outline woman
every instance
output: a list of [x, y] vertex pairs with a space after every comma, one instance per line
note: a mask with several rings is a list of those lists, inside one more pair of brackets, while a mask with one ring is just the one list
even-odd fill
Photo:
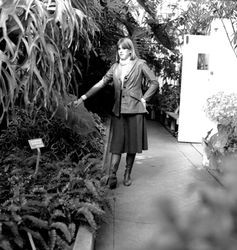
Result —
[[[74, 104], [78, 105], [94, 94], [99, 90], [112, 81], [115, 91], [115, 100], [113, 110], [114, 115], [112, 119], [112, 135], [110, 149], [111, 154], [112, 152], [108, 183], [108, 184], [111, 189], [117, 188], [117, 179], [116, 175], [120, 162], [122, 153], [126, 153], [126, 165], [123, 183], [126, 187], [132, 185], [131, 177], [131, 173], [136, 154], [148, 149], [147, 140], [147, 136], [145, 116], [146, 112], [146, 103], [156, 91], [158, 87], [158, 83], [154, 74], [149, 68], [144, 60], [138, 58], [136, 55], [133, 43], [129, 38], [122, 38], [118, 41], [117, 46], [116, 61], [102, 79], [96, 84], [85, 94], [80, 97]], [[143, 95], [142, 90], [142, 83], [144, 78], [150, 82], [148, 90]]]

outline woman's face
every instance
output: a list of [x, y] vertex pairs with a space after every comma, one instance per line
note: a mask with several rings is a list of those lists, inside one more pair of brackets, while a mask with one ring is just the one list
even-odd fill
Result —
[[118, 49], [118, 53], [119, 57], [121, 60], [125, 60], [131, 56], [131, 50], [124, 48], [120, 45], [119, 45]]

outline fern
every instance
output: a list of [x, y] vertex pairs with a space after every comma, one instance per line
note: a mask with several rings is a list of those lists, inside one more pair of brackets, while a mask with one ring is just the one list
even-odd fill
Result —
[[[68, 191], [68, 194], [72, 197], [74, 197], [75, 195], [75, 197], [81, 194], [82, 194], [82, 189], [80, 188], [74, 189], [76, 188], [73, 188], [79, 184], [77, 183], [79, 182], [75, 181], [74, 185], [75, 186], [70, 188], [72, 189]], [[72, 186], [72, 183], [71, 184]]]
[[70, 232], [72, 240], [75, 236], [76, 232], [76, 227], [75, 223], [70, 223], [68, 227], [68, 228]]
[[42, 229], [48, 230], [49, 229], [49, 225], [47, 221], [43, 220], [31, 215], [25, 215], [23, 216], [22, 217], [22, 221], [23, 219], [24, 223], [32, 227]]
[[100, 196], [97, 191], [95, 187], [95, 186], [91, 180], [87, 179], [85, 181], [85, 185], [86, 187], [90, 192], [93, 196], [94, 197], [99, 200], [100, 198]]
[[71, 246], [64, 240], [59, 236], [57, 234], [56, 239], [56, 243], [57, 249], [62, 250], [72, 250]]
[[36, 162], [37, 158], [37, 155], [32, 155], [34, 156], [27, 157], [27, 158], [23, 160], [22, 164], [28, 167], [33, 167], [31, 166], [35, 167]]
[[2, 225], [2, 231], [6, 237], [13, 239], [13, 240], [18, 247], [22, 248], [23, 246], [23, 240], [19, 232], [17, 224], [11, 221], [7, 221], [9, 222], [3, 222]]
[[11, 245], [9, 241], [5, 239], [0, 239], [0, 249], [5, 250], [14, 250]]
[[55, 220], [59, 218], [66, 218], [66, 216], [63, 212], [63, 211], [59, 209], [55, 209], [52, 213], [51, 218], [51, 220]]
[[[38, 200], [36, 194], [34, 194], [33, 197], [35, 200], [31, 199], [28, 199], [26, 203], [22, 205], [22, 208], [23, 210], [34, 209], [38, 211], [40, 209], [46, 209], [46, 204], [43, 202]], [[25, 196], [28, 198], [29, 198], [29, 196]]]
[[34, 214], [38, 214], [39, 210], [40, 209], [31, 205], [30, 206], [26, 205], [25, 204], [23, 208], [22, 206], [22, 212], [25, 214], [29, 214], [33, 215]]
[[84, 216], [87, 222], [93, 230], [96, 230], [97, 229], [97, 225], [96, 223], [93, 215], [88, 208], [84, 207], [81, 208], [76, 211], [77, 216], [81, 214]]
[[69, 230], [67, 225], [61, 222], [55, 222], [51, 224], [50, 227], [55, 229], [61, 232], [62, 235], [65, 240], [69, 243], [71, 243], [71, 234]]
[[22, 230], [26, 232], [26, 233], [30, 233], [32, 236], [32, 237], [37, 245], [39, 245], [39, 249], [42, 250], [49, 250], [49, 248], [46, 242], [40, 233], [32, 230], [31, 229], [26, 227], [22, 227]]
[[56, 243], [57, 234], [55, 229], [51, 229], [53, 230], [50, 230], [49, 235], [49, 240], [50, 244], [49, 242], [49, 248], [50, 250], [54, 250]]
[[[0, 218], [2, 222], [6, 222], [6, 225], [0, 233], [0, 237], [6, 235], [8, 231], [11, 231], [12, 239], [8, 241], [12, 249], [16, 246], [20, 249], [28, 249], [29, 245], [29, 240], [26, 236], [25, 232], [29, 232], [32, 236], [36, 247], [42, 250], [47, 249], [70, 249], [70, 245], [75, 237], [77, 227], [81, 224], [85, 224], [95, 231], [101, 218], [105, 215], [104, 208], [106, 207], [104, 187], [100, 185], [100, 180], [103, 175], [101, 168], [100, 159], [101, 155], [100, 148], [102, 144], [99, 137], [92, 135], [85, 137], [77, 135], [67, 128], [57, 119], [49, 120], [47, 114], [40, 109], [32, 122], [32, 116], [22, 113], [18, 110], [20, 118], [13, 122], [7, 132], [0, 135], [1, 158], [1, 163], [5, 160], [2, 168], [0, 168], [0, 178], [1, 182], [0, 195], [4, 194], [6, 187], [10, 190], [2, 201], [1, 206]], [[35, 158], [25, 141], [29, 136], [32, 138], [37, 136], [42, 137], [45, 142], [46, 147], [42, 150], [41, 165], [39, 173], [36, 179], [31, 178], [32, 168], [34, 164]], [[11, 228], [11, 222], [15, 223], [17, 228]], [[3, 138], [7, 138], [10, 143], [4, 143]], [[60, 141], [64, 146], [60, 146], [58, 137], [61, 137]], [[52, 151], [48, 145], [53, 145]], [[19, 138], [20, 143], [15, 139]], [[82, 149], [83, 144], [86, 149]], [[17, 229], [19, 232], [19, 237], [17, 234]], [[62, 134], [66, 131], [66, 135]]]
[[92, 203], [86, 202], [80, 202], [76, 204], [79, 209], [84, 207], [85, 208], [86, 208], [92, 213], [99, 215], [103, 215], [105, 212], [101, 209], [99, 205], [93, 202]]
[[11, 163], [13, 161], [20, 161], [23, 159], [19, 156], [14, 155], [16, 154], [12, 154], [8, 155], [6, 158], [5, 156], [5, 160], [4, 158], [2, 162], [4, 164]]

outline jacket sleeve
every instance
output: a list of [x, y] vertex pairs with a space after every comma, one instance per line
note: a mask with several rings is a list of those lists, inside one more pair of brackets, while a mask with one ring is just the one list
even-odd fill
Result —
[[88, 98], [95, 94], [101, 89], [110, 83], [113, 79], [113, 72], [115, 65], [115, 64], [111, 66], [111, 67], [100, 81], [90, 88], [85, 94], [87, 97]]
[[149, 87], [145, 93], [144, 92], [143, 98], [147, 101], [149, 101], [151, 98], [156, 92], [159, 87], [159, 84], [157, 79], [154, 73], [148, 66], [145, 61], [142, 64], [142, 72], [144, 76], [148, 81], [149, 85]]

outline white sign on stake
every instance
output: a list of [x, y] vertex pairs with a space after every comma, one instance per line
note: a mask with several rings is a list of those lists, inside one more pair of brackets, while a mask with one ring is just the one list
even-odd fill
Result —
[[45, 147], [45, 146], [41, 138], [36, 138], [38, 139], [34, 139], [28, 140], [29, 144], [31, 148], [32, 149], [36, 149], [40, 148]]

